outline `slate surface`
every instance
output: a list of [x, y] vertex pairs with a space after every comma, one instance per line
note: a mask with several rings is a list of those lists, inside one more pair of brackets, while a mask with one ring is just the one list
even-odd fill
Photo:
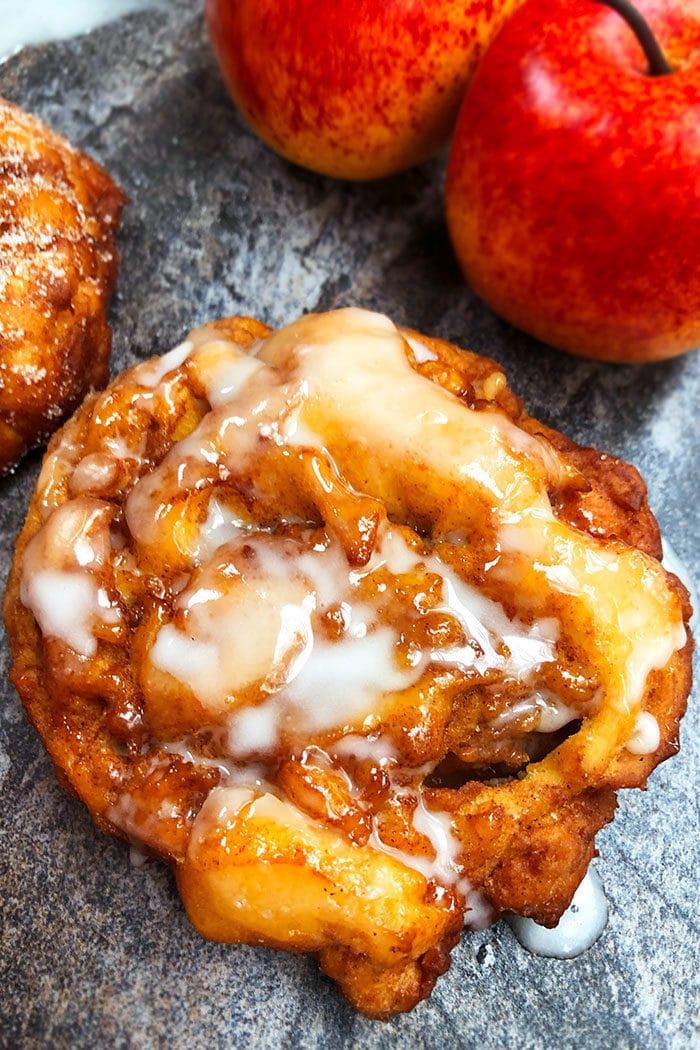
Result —
[[[0, 779], [3, 792], [0, 862], [3, 902], [0, 986], [0, 1045], [10, 1047], [357, 1047], [574, 1048], [689, 1047], [699, 1038], [698, 909], [698, 691], [684, 724], [681, 754], [655, 773], [647, 793], [625, 794], [615, 824], [600, 835], [598, 867], [612, 908], [608, 928], [596, 947], [573, 962], [528, 956], [505, 925], [465, 936], [430, 1001], [385, 1025], [357, 1016], [308, 958], [204, 942], [189, 927], [169, 872], [161, 865], [131, 868], [127, 849], [94, 831], [88, 813], [58, 787], [49, 762], [6, 679], [7, 649], [1, 637]], [[104, 162], [133, 198], [124, 220], [120, 289], [114, 308], [114, 370], [175, 344], [191, 326], [226, 313], [251, 313], [276, 326], [301, 312], [351, 303], [384, 310], [396, 320], [497, 356], [534, 413], [578, 439], [621, 455], [640, 466], [665, 533], [696, 580], [700, 574], [697, 528], [700, 355], [638, 370], [572, 360], [542, 347], [493, 317], [466, 289], [451, 255], [441, 213], [442, 160], [370, 187], [343, 185], [297, 170], [268, 152], [244, 127], [226, 98], [210, 54], [198, 5], [174, 0], [166, 11], [137, 15], [81, 39], [25, 51], [0, 69], [0, 92], [38, 115]], [[0, 487], [0, 575], [4, 577], [39, 460], [36, 455]]]

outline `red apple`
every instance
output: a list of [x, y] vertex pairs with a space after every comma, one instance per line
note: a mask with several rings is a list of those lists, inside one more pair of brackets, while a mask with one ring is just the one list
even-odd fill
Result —
[[680, 354], [700, 344], [700, 2], [696, 0], [638, 0], [637, 5], [671, 63], [671, 73], [653, 77], [637, 37], [619, 14], [595, 0], [526, 0], [497, 36], [478, 69], [465, 96], [452, 145], [446, 191], [447, 220], [459, 261], [471, 286], [501, 316], [545, 342], [573, 353], [620, 362], [656, 360]]
[[507, 15], [522, 0], [206, 0], [206, 13], [212, 42], [229, 91], [244, 117], [261, 138], [288, 159], [318, 172], [348, 179], [372, 179], [404, 169], [427, 158], [446, 141], [452, 129], [463, 93], [477, 60]]

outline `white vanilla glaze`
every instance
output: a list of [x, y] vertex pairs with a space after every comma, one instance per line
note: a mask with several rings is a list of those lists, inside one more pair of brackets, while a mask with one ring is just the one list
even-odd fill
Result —
[[98, 644], [95, 632], [98, 627], [116, 627], [121, 621], [121, 611], [101, 581], [100, 575], [109, 560], [111, 549], [109, 522], [112, 512], [110, 506], [96, 499], [84, 498], [67, 502], [55, 510], [44, 527], [31, 540], [24, 555], [20, 588], [20, 600], [33, 614], [44, 636], [56, 638], [82, 656], [95, 656]]
[[193, 556], [200, 565], [210, 560], [218, 548], [251, 532], [254, 526], [238, 514], [233, 514], [213, 495], [209, 500], [207, 510], [207, 517], [198, 530], [197, 541], [193, 549]]
[[[363, 434], [372, 455], [415, 457], [446, 482], [459, 481], [462, 519], [470, 517], [474, 499], [487, 497], [502, 551], [497, 569], [515, 588], [519, 577], [543, 576], [541, 590], [566, 596], [575, 618], [598, 627], [594, 640], [598, 661], [611, 651], [615, 658], [603, 690], [609, 707], [635, 711], [649, 671], [665, 664], [686, 639], [682, 621], [668, 616], [668, 590], [657, 566], [639, 552], [624, 547], [614, 553], [553, 517], [545, 487], [566, 479], [567, 471], [550, 445], [523, 432], [498, 411], [470, 412], [456, 399], [412, 370], [395, 327], [383, 316], [350, 310], [318, 318], [308, 318], [266, 339], [253, 360], [217, 335], [208, 345], [201, 329], [187, 366], [198, 375], [213, 408], [190, 436], [173, 448], [158, 469], [135, 485], [127, 504], [127, 519], [134, 539], [148, 547], [157, 544], [159, 530], [168, 526], [163, 495], [189, 490], [224, 469], [234, 475], [247, 469], [253, 455], [288, 455], [288, 449], [310, 446], [328, 457], [335, 429]], [[499, 608], [428, 555], [424, 564], [442, 576], [445, 607], [465, 625], [466, 644], [457, 649], [418, 655], [415, 667], [398, 672], [392, 664], [392, 634], [353, 610], [352, 579], [329, 548], [319, 557], [300, 555], [277, 566], [271, 549], [263, 576], [276, 582], [266, 599], [262, 579], [252, 588], [253, 601], [227, 601], [227, 596], [212, 588], [207, 599], [185, 592], [178, 601], [187, 614], [187, 632], [172, 625], [163, 628], [153, 653], [153, 663], [184, 681], [204, 703], [224, 702], [234, 686], [250, 685], [256, 673], [273, 699], [233, 718], [231, 740], [240, 755], [245, 737], [274, 746], [289, 708], [305, 713], [308, 728], [333, 728], [371, 714], [378, 696], [413, 685], [428, 658], [470, 666], [503, 666], [498, 646], [505, 644], [510, 652], [508, 673], [524, 677], [552, 657], [557, 637], [557, 622], [540, 617], [530, 630], [514, 628]], [[313, 616], [323, 607], [318, 583], [321, 574], [334, 602], [349, 609], [350, 621], [341, 638], [327, 646], [313, 630]], [[266, 658], [234, 657], [232, 639], [251, 616]], [[389, 551], [392, 534], [383, 534], [366, 571], [371, 572], [379, 560], [413, 559], [412, 550]], [[334, 469], [346, 476], [350, 463], [331, 458]], [[400, 411], [392, 413], [383, 392], [389, 388]], [[332, 702], [317, 704], [332, 688]], [[469, 642], [476, 641], [483, 654], [479, 658]], [[291, 586], [290, 577], [302, 582], [301, 590]], [[254, 601], [261, 601], [260, 611], [255, 621]], [[308, 717], [320, 705], [325, 715]], [[235, 662], [239, 677], [229, 678]], [[374, 682], [374, 698], [366, 692]]]
[[588, 950], [599, 938], [605, 929], [608, 918], [608, 906], [602, 883], [594, 870], [590, 868], [577, 889], [570, 906], [563, 914], [556, 927], [549, 929], [521, 916], [510, 916], [508, 921], [515, 935], [523, 947], [534, 954], [559, 959], [571, 959]]
[[168, 373], [177, 369], [188, 359], [194, 349], [194, 343], [190, 340], [185, 340], [164, 355], [138, 365], [134, 371], [134, 377], [140, 385], [152, 389], [157, 388]]
[[436, 361], [439, 359], [437, 354], [424, 343], [416, 338], [411, 336], [407, 336], [406, 341], [412, 350], [415, 361], [420, 364], [430, 361]]
[[466, 898], [472, 888], [463, 876], [458, 861], [462, 848], [454, 833], [449, 813], [428, 808], [422, 789], [394, 787], [393, 797], [408, 799], [415, 804], [412, 819], [413, 826], [417, 832], [427, 838], [434, 852], [434, 857], [413, 854], [390, 846], [382, 840], [380, 827], [374, 826], [371, 841], [375, 848], [392, 856], [420, 873], [442, 885], [456, 887]]
[[281, 799], [270, 790], [254, 788], [242, 785], [225, 784], [214, 788], [207, 797], [193, 828], [191, 846], [196, 850], [199, 841], [209, 834], [213, 828], [224, 832], [229, 828], [244, 809], [273, 823], [278, 823], [284, 826], [301, 828], [315, 824], [311, 818], [291, 802]]
[[44, 569], [25, 577], [21, 594], [23, 604], [32, 610], [44, 636], [58, 638], [80, 655], [88, 657], [94, 656], [97, 650], [97, 640], [94, 633], [95, 623], [114, 624], [118, 623], [118, 613], [112, 606], [107, 592], [89, 575], [84, 572]]
[[660, 730], [657, 719], [649, 712], [641, 711], [637, 716], [632, 734], [626, 742], [625, 746], [631, 754], [644, 755], [652, 754], [658, 749], [660, 742]]
[[[161, 628], [149, 658], [154, 666], [185, 683], [214, 717], [227, 708], [232, 698], [256, 684], [264, 699], [237, 710], [228, 718], [228, 749], [236, 758], [276, 749], [283, 728], [293, 725], [297, 733], [309, 734], [361, 725], [373, 716], [381, 717], [384, 697], [414, 686], [430, 662], [477, 670], [482, 676], [495, 669], [518, 680], [529, 680], [543, 664], [555, 659], [557, 623], [546, 619], [529, 627], [508, 618], [499, 604], [480, 595], [434, 554], [424, 557], [408, 545], [400, 533], [387, 526], [380, 531], [374, 555], [363, 569], [352, 569], [337, 541], [309, 549], [302, 541], [250, 532], [218, 548], [212, 572], [206, 567], [178, 597], [174, 606], [184, 614], [182, 626], [167, 624]], [[464, 644], [442, 648], [425, 647], [412, 651], [409, 666], [398, 665], [399, 628], [380, 623], [377, 609], [355, 598], [360, 583], [384, 567], [398, 576], [420, 567], [442, 579], [442, 600], [438, 611], [449, 614], [463, 628]], [[318, 631], [318, 617], [334, 607], [341, 613], [344, 630], [331, 641]], [[210, 520], [219, 521], [220, 506], [210, 508], [204, 532], [225, 534], [224, 523], [212, 528]]]
[[211, 405], [215, 407], [229, 403], [242, 393], [248, 381], [265, 366], [255, 358], [247, 354], [231, 356], [231, 342], [224, 340], [205, 343], [200, 345], [196, 364], [197, 373], [203, 383], [206, 395]]
[[[278, 457], [301, 445], [328, 451], [343, 476], [360, 472], [367, 456], [382, 462], [385, 471], [401, 477], [411, 459], [419, 472], [427, 468], [447, 489], [457, 483], [453, 504], [441, 509], [444, 530], [469, 527], [477, 507], [483, 519], [483, 500], [488, 503], [501, 548], [498, 570], [511, 588], [538, 594], [543, 614], [548, 591], [564, 598], [596, 662], [602, 665], [606, 713], [636, 711], [650, 670], [664, 666], [687, 639], [679, 610], [673, 610], [663, 573], [652, 559], [622, 544], [615, 552], [556, 518], [548, 500], [547, 485], [564, 483], [571, 472], [551, 446], [521, 430], [497, 410], [468, 411], [460, 401], [414, 371], [408, 363], [402, 338], [388, 318], [354, 309], [304, 319], [265, 340], [255, 359], [262, 367], [249, 369], [234, 396], [217, 404], [189, 438], [175, 446], [154, 473], [139, 482], [130, 495], [125, 512], [135, 541], [151, 548], [169, 521], [162, 502], [218, 476], [223, 468], [234, 478], [247, 470], [252, 455]], [[362, 435], [350, 462], [335, 445], [336, 433]], [[206, 345], [190, 356], [188, 367], [205, 373]], [[243, 353], [230, 343], [231, 367]], [[218, 399], [209, 382], [210, 400]]]
[[[480, 593], [478, 589], [462, 580], [459, 575], [435, 554], [422, 556], [409, 546], [397, 530], [388, 529], [378, 537], [376, 549], [366, 569], [355, 574], [359, 577], [383, 565], [396, 574], [411, 572], [419, 563], [442, 579], [442, 602], [438, 608], [456, 618], [463, 626], [467, 642], [463, 645], [430, 651], [430, 658], [444, 663], [475, 667], [482, 674], [493, 668], [518, 680], [525, 680], [543, 664], [554, 660], [559, 631], [558, 621], [551, 618], [540, 619], [530, 627], [508, 617], [501, 605]], [[504, 644], [508, 651], [506, 656], [501, 652]]]
[[390, 738], [379, 735], [369, 735], [365, 736], [349, 733], [329, 745], [329, 754], [341, 760], [349, 756], [361, 762], [369, 761], [379, 769], [397, 764], [398, 758], [396, 749]]
[[[394, 459], [418, 452], [420, 462], [460, 484], [470, 496], [479, 491], [497, 502], [514, 499], [513, 472], [520, 467], [531, 479], [565, 478], [570, 471], [546, 443], [523, 432], [498, 411], [468, 412], [460, 401], [414, 371], [407, 361], [403, 340], [389, 319], [360, 310], [347, 310], [303, 319], [265, 340], [255, 359], [266, 366], [252, 373], [234, 398], [219, 404], [186, 440], [177, 444], [153, 474], [139, 481], [127, 503], [127, 518], [133, 536], [144, 545], [155, 542], [166, 521], [157, 514], [165, 491], [173, 497], [205, 478], [217, 476], [222, 466], [235, 477], [248, 469], [251, 455], [262, 456], [261, 437], [277, 447], [309, 446], [321, 449], [334, 445], [334, 432], [363, 434], [363, 456], [382, 449]], [[207, 386], [207, 347], [203, 342], [191, 355], [188, 365]], [[235, 344], [229, 343], [231, 363], [245, 354]], [[401, 407], [393, 413], [384, 393], [392, 389], [392, 403]], [[329, 450], [344, 475], [349, 467]], [[474, 511], [461, 506], [458, 512], [473, 516]], [[450, 427], [430, 422], [443, 417]]]
[[[413, 338], [406, 343], [389, 319], [357, 309], [301, 320], [262, 341], [250, 356], [215, 329], [201, 329], [168, 356], [133, 370], [142, 403], [169, 400], [184, 373], [211, 407], [190, 435], [175, 444], [156, 468], [136, 481], [126, 501], [125, 516], [136, 564], [141, 555], [155, 564], [161, 550], [172, 550], [175, 523], [180, 561], [172, 578], [173, 620], [160, 626], [146, 662], [150, 688], [160, 689], [159, 675], [174, 678], [194, 694], [222, 749], [223, 795], [212, 792], [194, 826], [226, 818], [238, 805], [287, 806], [265, 782], [258, 763], [288, 739], [308, 745], [322, 732], [332, 756], [376, 761], [399, 791], [415, 795], [414, 828], [432, 845], [433, 858], [400, 852], [404, 864], [464, 894], [478, 921], [479, 907], [459, 867], [459, 845], [448, 814], [428, 807], [420, 782], [425, 771], [399, 775], [395, 746], [381, 728], [382, 707], [400, 692], [416, 689], [425, 672], [515, 678], [526, 698], [498, 716], [506, 720], [534, 710], [541, 732], [549, 732], [580, 716], [539, 684], [538, 674], [556, 655], [563, 628], [584, 643], [600, 678], [600, 701], [590, 718], [610, 719], [612, 748], [635, 741], [640, 722], [630, 736], [650, 669], [664, 666], [686, 638], [679, 608], [655, 560], [621, 544], [614, 551], [555, 517], [547, 491], [569, 482], [576, 473], [545, 440], [526, 433], [497, 408], [472, 409], [413, 369], [408, 360], [430, 361], [432, 352]], [[21, 595], [45, 634], [56, 634], [83, 656], [95, 653], [98, 631], [120, 621], [119, 605], [102, 580], [110, 556], [109, 505], [81, 496], [53, 510], [27, 550]], [[405, 647], [398, 622], [382, 612], [392, 577], [437, 577], [438, 610], [416, 598], [390, 598], [411, 628], [435, 611], [455, 626], [449, 644], [424, 641]], [[486, 528], [495, 536], [495, 552], [487, 567], [512, 605], [511, 612], [464, 579], [438, 552], [440, 542], [478, 545]], [[353, 556], [323, 505], [337, 481], [344, 500], [373, 499], [379, 509], [367, 556]], [[434, 528], [429, 541], [391, 524], [391, 519], [429, 521]], [[103, 461], [76, 467], [81, 490], [105, 467]], [[67, 588], [72, 611], [68, 625], [54, 611], [65, 604], [61, 588]], [[375, 824], [371, 840], [378, 851], [391, 852]], [[134, 453], [114, 446], [105, 452], [117, 461]], [[189, 498], [200, 500], [196, 518], [186, 518]], [[69, 551], [64, 563], [56, 564], [55, 547]], [[650, 723], [642, 721], [642, 743], [649, 744]], [[620, 711], [630, 716], [618, 742]], [[368, 585], [378, 581], [372, 602], [365, 600]], [[325, 523], [326, 539], [311, 541]]]
[[528, 696], [508, 706], [495, 717], [492, 724], [497, 728], [506, 728], [514, 721], [524, 715], [537, 714], [537, 731], [545, 733], [554, 732], [581, 717], [581, 712], [564, 703], [549, 690], [537, 690]]
[[[571, 597], [576, 604], [582, 604], [587, 613], [585, 622], [596, 627], [601, 648], [613, 646], [606, 655], [617, 657], [612, 664], [607, 698], [608, 704], [629, 711], [637, 708], [650, 671], [665, 667], [674, 652], [686, 644], [686, 630], [678, 607], [675, 617], [670, 615], [668, 585], [658, 564], [637, 549], [622, 547], [615, 551], [597, 546], [593, 538], [575, 534], [562, 523], [540, 511], [524, 508], [514, 523], [505, 524], [498, 533], [502, 552], [535, 567], [552, 590]], [[618, 666], [625, 669], [619, 675]]]

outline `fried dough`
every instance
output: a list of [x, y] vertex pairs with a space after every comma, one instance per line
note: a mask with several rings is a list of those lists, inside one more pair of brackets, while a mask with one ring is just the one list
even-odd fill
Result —
[[683, 585], [660, 566], [660, 535], [635, 468], [572, 442], [528, 416], [496, 362], [395, 326], [379, 314], [348, 310], [305, 318], [276, 333], [249, 318], [230, 318], [199, 329], [171, 354], [130, 369], [88, 400], [51, 443], [18, 545], [4, 605], [16, 686], [65, 786], [85, 802], [99, 827], [173, 863], [190, 920], [207, 938], [317, 952], [322, 966], [359, 1010], [380, 1019], [410, 1008], [429, 994], [465, 924], [476, 926], [510, 910], [553, 926], [568, 905], [595, 852], [595, 833], [614, 816], [616, 788], [643, 786], [654, 766], [674, 752], [690, 684], [689, 601]]
[[27, 450], [43, 442], [90, 389], [103, 386], [107, 380], [111, 337], [106, 310], [115, 285], [118, 261], [115, 241], [125, 197], [103, 168], [37, 120], [5, 100], [0, 100], [0, 474], [12, 468]]

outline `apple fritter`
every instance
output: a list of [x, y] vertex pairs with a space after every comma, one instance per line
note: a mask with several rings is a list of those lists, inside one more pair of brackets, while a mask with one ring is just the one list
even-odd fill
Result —
[[578, 446], [528, 416], [495, 362], [395, 326], [382, 315], [346, 310], [306, 317], [275, 333], [256, 321], [235, 317], [199, 329], [167, 356], [135, 366], [88, 400], [50, 444], [17, 548], [5, 602], [15, 685], [66, 786], [88, 805], [98, 826], [172, 862], [189, 918], [207, 938], [314, 952], [358, 1009], [375, 1018], [410, 1009], [430, 992], [464, 926], [479, 926], [510, 910], [553, 926], [570, 901], [595, 851], [595, 834], [614, 814], [616, 788], [643, 786], [651, 770], [674, 751], [690, 684], [689, 603], [683, 586], [659, 564], [660, 536], [637, 471], [611, 457]]
[[111, 337], [106, 311], [115, 285], [118, 259], [115, 241], [125, 196], [102, 168], [36, 119], [5, 100], [0, 100], [0, 473], [12, 468], [27, 450], [43, 442], [90, 389], [103, 386], [107, 380]]

